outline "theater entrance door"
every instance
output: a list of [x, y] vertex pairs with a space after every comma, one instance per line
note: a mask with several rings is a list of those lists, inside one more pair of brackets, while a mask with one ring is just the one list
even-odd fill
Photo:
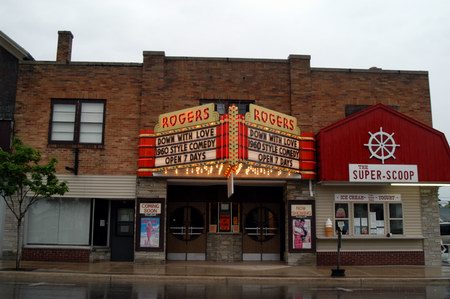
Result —
[[282, 259], [281, 254], [281, 241], [282, 229], [280, 229], [284, 220], [280, 218], [280, 203], [245, 203], [244, 201], [243, 206], [243, 261], [278, 261]]
[[206, 208], [207, 204], [203, 202], [169, 202], [167, 214], [168, 215], [167, 252], [167, 260], [206, 260]]

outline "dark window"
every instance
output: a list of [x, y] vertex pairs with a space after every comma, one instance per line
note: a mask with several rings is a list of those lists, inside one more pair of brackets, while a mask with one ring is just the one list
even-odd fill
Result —
[[[351, 115], [352, 114], [359, 112], [366, 109], [367, 108], [371, 107], [371, 105], [355, 105], [349, 104], [351, 105], [345, 105], [345, 115], [346, 117]], [[393, 109], [398, 111], [399, 110], [399, 106], [393, 105], [389, 105], [389, 107]]]
[[402, 204], [389, 204], [390, 227], [390, 233], [395, 234], [403, 234], [403, 219]]
[[361, 111], [371, 106], [369, 105], [346, 105], [345, 108], [345, 115], [346, 117], [350, 115]]
[[440, 234], [443, 235], [450, 235], [450, 223], [441, 223], [440, 226]]
[[246, 100], [215, 100], [203, 99], [199, 101], [201, 105], [205, 104], [214, 103], [215, 105], [215, 110], [220, 114], [224, 114], [228, 113], [228, 108], [232, 105], [234, 105], [238, 107], [238, 113], [243, 115], [247, 112], [249, 111], [249, 105], [254, 103], [254, 101]]
[[103, 138], [105, 110], [105, 101], [70, 100], [54, 100], [52, 103], [52, 113], [49, 137], [49, 143], [84, 144], [103, 144]]
[[8, 120], [4, 121], [5, 120], [0, 120], [0, 149], [5, 151], [9, 151], [11, 146], [12, 122]]

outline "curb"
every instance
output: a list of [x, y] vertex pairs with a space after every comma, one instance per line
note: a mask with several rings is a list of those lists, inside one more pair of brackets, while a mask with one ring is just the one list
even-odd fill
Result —
[[37, 271], [35, 272], [17, 271], [0, 271], [0, 280], [7, 281], [39, 281], [48, 280], [54, 282], [103, 283], [167, 283], [174, 282], [186, 284], [200, 283], [205, 284], [254, 284], [281, 285], [293, 284], [310, 287], [319, 286], [332, 286], [341, 287], [345, 286], [360, 287], [386, 286], [399, 285], [410, 287], [434, 284], [439, 285], [450, 285], [450, 278], [444, 277], [341, 277], [337, 278], [327, 277], [284, 277], [278, 276], [274, 277], [240, 276], [207, 276], [161, 275], [98, 273], [46, 272]]

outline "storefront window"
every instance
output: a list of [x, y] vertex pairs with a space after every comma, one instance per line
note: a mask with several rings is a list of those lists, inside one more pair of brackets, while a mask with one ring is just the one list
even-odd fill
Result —
[[354, 235], [363, 235], [368, 234], [368, 213], [367, 204], [354, 204], [354, 219], [353, 223], [354, 229]]
[[[395, 234], [403, 234], [403, 226], [402, 203], [335, 203], [335, 228], [339, 226], [343, 227], [342, 234], [355, 236], [372, 235], [384, 236], [388, 232]], [[385, 209], [389, 209], [389, 218], [385, 220]], [[352, 231], [348, 230], [350, 223], [352, 226]], [[389, 226], [389, 230], [385, 228]]]
[[90, 211], [91, 201], [87, 199], [43, 199], [35, 203], [29, 210], [27, 221], [27, 244], [56, 245], [89, 245]]
[[240, 231], [240, 208], [239, 203], [227, 202], [218, 202], [210, 204], [210, 218], [209, 233], [235, 233]]
[[372, 235], [383, 235], [385, 234], [384, 213], [384, 209], [383, 204], [371, 204], [369, 205], [370, 209], [369, 217], [370, 233]]
[[339, 204], [335, 204], [335, 227], [342, 227], [342, 234], [348, 234], [349, 221], [348, 204], [346, 203], [337, 203]]
[[390, 225], [390, 232], [393, 234], [403, 234], [403, 221], [402, 206], [403, 205], [395, 203], [397, 204], [389, 204]]

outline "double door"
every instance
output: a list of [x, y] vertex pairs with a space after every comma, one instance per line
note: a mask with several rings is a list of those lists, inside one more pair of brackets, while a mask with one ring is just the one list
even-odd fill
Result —
[[207, 203], [203, 202], [172, 202], [168, 204], [168, 222], [167, 245], [167, 260], [206, 260], [206, 211]]
[[280, 203], [243, 203], [243, 238], [242, 242], [243, 248], [243, 261], [278, 261], [282, 259], [281, 252], [283, 252], [281, 238], [283, 230], [282, 226], [285, 220], [280, 217]]
[[[238, 186], [232, 198], [228, 199], [226, 195], [226, 189], [221, 186], [207, 187], [195, 186], [172, 186], [168, 193], [167, 216], [166, 251], [168, 260], [207, 260], [207, 237], [215, 239], [213, 234], [224, 235], [220, 239], [226, 240], [233, 239], [232, 246], [228, 246], [230, 252], [223, 253], [229, 255], [236, 252], [238, 245], [244, 261], [280, 261], [284, 252], [284, 216], [283, 189], [275, 187], [260, 187]], [[232, 202], [233, 212], [228, 224], [232, 224], [232, 230], [222, 229], [221, 225], [225, 225], [226, 220], [218, 209], [218, 203], [227, 203]], [[212, 254], [218, 249], [208, 247]], [[183, 198], [190, 198], [195, 200], [179, 200]], [[222, 246], [220, 250], [224, 250], [227, 246]], [[208, 243], [210, 247], [212, 243]]]

